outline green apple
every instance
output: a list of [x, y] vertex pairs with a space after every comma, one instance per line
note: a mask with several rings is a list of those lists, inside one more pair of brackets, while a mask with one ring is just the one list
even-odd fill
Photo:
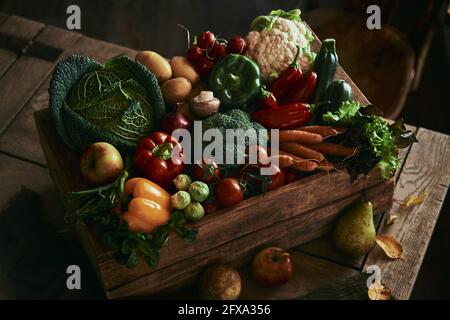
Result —
[[123, 160], [119, 151], [111, 144], [104, 142], [97, 142], [87, 147], [82, 154], [80, 160], [80, 167], [82, 175], [86, 183], [93, 186], [99, 186], [104, 185], [113, 181], [117, 178], [123, 169]]

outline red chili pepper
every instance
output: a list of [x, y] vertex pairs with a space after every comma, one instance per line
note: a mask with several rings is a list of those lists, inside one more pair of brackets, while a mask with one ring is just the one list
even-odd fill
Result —
[[302, 73], [300, 69], [297, 60], [300, 52], [300, 48], [301, 47], [297, 46], [297, 52], [295, 57], [291, 64], [283, 71], [280, 74], [270, 85], [269, 90], [278, 99], [282, 97], [290, 88], [292, 85], [302, 77]]
[[286, 104], [290, 103], [299, 102], [307, 102], [311, 97], [316, 87], [317, 81], [317, 75], [314, 71], [310, 71], [304, 75], [301, 79], [296, 82], [282, 98], [281, 101]]
[[278, 107], [278, 103], [276, 97], [269, 91], [268, 91], [262, 86], [260, 89], [260, 93], [259, 98], [257, 101], [258, 106], [262, 109], [271, 109], [276, 108]]
[[273, 109], [258, 110], [252, 114], [253, 119], [261, 124], [267, 128], [274, 129], [292, 129], [304, 125], [310, 121], [312, 117], [312, 112], [315, 107], [325, 104], [330, 102], [325, 102], [319, 103], [312, 105], [308, 104], [299, 102]]

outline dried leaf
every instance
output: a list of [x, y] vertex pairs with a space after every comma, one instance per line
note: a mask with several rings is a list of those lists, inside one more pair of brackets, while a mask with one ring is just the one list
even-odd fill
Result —
[[380, 283], [375, 283], [370, 286], [368, 290], [368, 296], [370, 300], [391, 300], [392, 298], [391, 291], [390, 289], [385, 287]]
[[398, 218], [398, 215], [392, 214], [391, 213], [385, 223], [385, 226], [389, 226], [393, 224]]
[[428, 192], [424, 191], [417, 195], [411, 195], [406, 198], [401, 204], [402, 208], [407, 208], [412, 206], [421, 204], [426, 198], [428, 196]]
[[376, 242], [386, 254], [389, 258], [396, 259], [404, 259], [403, 253], [403, 249], [401, 245], [397, 240], [392, 237], [385, 235], [377, 235], [376, 240]]

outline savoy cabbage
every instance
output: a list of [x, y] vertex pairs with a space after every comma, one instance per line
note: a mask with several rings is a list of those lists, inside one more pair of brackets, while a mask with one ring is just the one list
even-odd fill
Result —
[[121, 150], [127, 150], [133, 148], [140, 137], [147, 135], [156, 129], [165, 111], [165, 107], [160, 89], [156, 77], [142, 65], [125, 57], [114, 58], [102, 65], [89, 58], [74, 55], [59, 63], [55, 69], [49, 88], [50, 100], [50, 107], [57, 130], [62, 139], [72, 148], [80, 152], [88, 145], [97, 141], [103, 141], [111, 143]]

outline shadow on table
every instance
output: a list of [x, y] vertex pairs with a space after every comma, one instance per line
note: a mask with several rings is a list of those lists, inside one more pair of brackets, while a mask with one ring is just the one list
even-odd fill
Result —
[[[58, 234], [44, 220], [43, 205], [41, 197], [37, 194], [27, 189], [23, 188], [0, 215], [0, 299], [96, 299], [103, 298], [101, 287], [94, 272], [90, 267], [86, 258], [78, 247]], [[69, 265], [79, 265], [81, 270], [81, 290], [68, 290], [66, 286], [67, 277], [66, 270]]]

